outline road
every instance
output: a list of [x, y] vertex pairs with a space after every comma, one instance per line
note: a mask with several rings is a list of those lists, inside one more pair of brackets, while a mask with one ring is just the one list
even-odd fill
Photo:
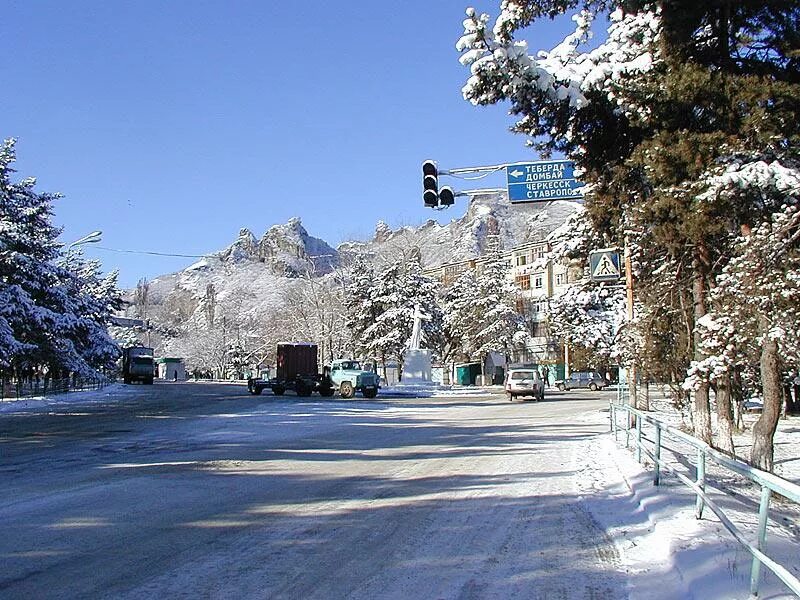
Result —
[[607, 407], [609, 393], [550, 393], [546, 402], [510, 402], [504, 397], [391, 398], [347, 401], [247, 395], [243, 386], [172, 383], [130, 388], [102, 404], [88, 404], [45, 414], [0, 415], [0, 558], [0, 598], [620, 598], [626, 589], [614, 547], [577, 498], [575, 475], [583, 466], [587, 441], [605, 430], [603, 419], [579, 419]]

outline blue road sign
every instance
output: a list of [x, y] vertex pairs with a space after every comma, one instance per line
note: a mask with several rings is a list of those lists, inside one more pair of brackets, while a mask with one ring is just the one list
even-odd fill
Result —
[[574, 162], [567, 160], [556, 160], [516, 164], [506, 166], [508, 199], [513, 203], [549, 201], [556, 200], [573, 200], [583, 198], [579, 188], [583, 187], [583, 183], [577, 180], [574, 175]]
[[622, 276], [619, 253], [614, 249], [606, 249], [595, 251], [590, 253], [589, 257], [590, 269], [590, 278], [594, 281], [618, 281]]

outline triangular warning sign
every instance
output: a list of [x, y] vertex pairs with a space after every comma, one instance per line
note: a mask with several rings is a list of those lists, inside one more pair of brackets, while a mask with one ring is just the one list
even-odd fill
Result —
[[600, 257], [592, 274], [592, 278], [603, 278], [620, 277], [620, 271], [618, 267], [614, 262], [609, 253], [603, 253]]

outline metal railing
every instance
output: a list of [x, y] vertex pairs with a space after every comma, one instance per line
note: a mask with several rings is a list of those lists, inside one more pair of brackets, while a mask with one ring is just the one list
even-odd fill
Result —
[[[800, 596], [800, 581], [783, 566], [779, 564], [765, 554], [769, 504], [772, 493], [776, 493], [796, 503], [800, 503], [800, 486], [725, 455], [698, 439], [628, 405], [611, 402], [610, 408], [611, 430], [618, 442], [620, 431], [624, 432], [626, 447], [630, 447], [632, 437], [634, 442], [637, 461], [642, 463], [642, 454], [647, 455], [654, 463], [654, 485], [659, 485], [662, 469], [669, 470], [696, 493], [695, 515], [697, 519], [702, 518], [704, 507], [708, 506], [737, 541], [753, 555], [750, 583], [751, 596], [757, 597], [762, 564], [766, 566], [794, 593]], [[706, 492], [706, 465], [708, 458], [720, 466], [740, 475], [761, 486], [756, 546], [750, 543]], [[692, 446], [696, 451], [694, 481], [661, 459], [662, 438], [665, 434]], [[643, 431], [646, 423], [652, 427], [652, 439], [648, 438]], [[624, 424], [620, 427], [617, 415], [621, 411], [624, 415]], [[646, 446], [647, 442], [651, 443], [651, 449]]]
[[7, 381], [0, 383], [0, 399], [16, 399], [56, 395], [70, 392], [102, 389], [114, 381], [106, 377], [86, 378], [73, 378], [50, 379]]

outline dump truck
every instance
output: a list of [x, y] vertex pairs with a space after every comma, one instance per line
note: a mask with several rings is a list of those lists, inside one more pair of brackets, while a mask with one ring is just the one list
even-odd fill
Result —
[[123, 349], [122, 365], [123, 381], [127, 384], [138, 381], [144, 384], [152, 385], [154, 377], [154, 349], [146, 347], [132, 347]]
[[270, 388], [275, 395], [282, 395], [288, 390], [294, 391], [297, 396], [307, 397], [316, 392], [325, 397], [331, 397], [335, 392], [328, 370], [319, 373], [317, 356], [318, 352], [317, 345], [312, 343], [279, 343], [277, 348], [275, 376], [269, 379], [253, 378], [248, 378], [248, 391], [254, 395], [260, 395], [265, 388]]

